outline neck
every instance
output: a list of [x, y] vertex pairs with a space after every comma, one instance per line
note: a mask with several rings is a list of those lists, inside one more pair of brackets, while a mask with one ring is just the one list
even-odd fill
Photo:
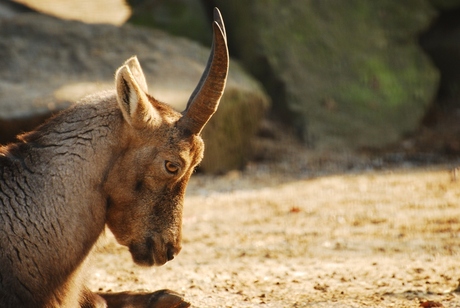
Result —
[[[72, 234], [72, 228], [78, 228], [80, 235], [84, 228], [94, 231], [102, 231], [105, 221], [105, 197], [102, 189], [102, 185], [111, 161], [117, 156], [117, 149], [121, 140], [119, 132], [122, 125], [122, 118], [114, 96], [107, 96], [104, 100], [94, 103], [81, 103], [54, 118], [37, 132], [24, 137], [28, 148], [25, 154], [23, 164], [31, 169], [37, 170], [45, 186], [42, 195], [48, 201], [35, 205], [38, 207], [49, 206], [56, 211], [57, 218], [64, 217], [72, 218], [76, 221], [75, 225], [71, 224], [66, 226]], [[56, 195], [50, 200], [49, 191]], [[83, 220], [86, 224], [82, 225]], [[78, 216], [69, 216], [71, 214]]]
[[[3, 199], [6, 210], [0, 214], [1, 221], [10, 221], [12, 226], [6, 229], [0, 226], [0, 231], [6, 231], [11, 242], [17, 242], [17, 247], [11, 247], [24, 255], [17, 258], [12, 267], [25, 269], [19, 275], [24, 275], [24, 279], [34, 280], [45, 291], [44, 281], [62, 282], [69, 279], [70, 275], [79, 267], [104, 229], [106, 214], [106, 199], [102, 186], [110, 164], [119, 153], [117, 144], [123, 140], [120, 136], [122, 124], [122, 117], [114, 95], [107, 94], [96, 104], [88, 103], [91, 99], [63, 112], [35, 131], [21, 137], [22, 142], [0, 149], [0, 169], [6, 177], [4, 182], [0, 182], [0, 207]], [[29, 267], [21, 263], [28, 259], [35, 266]]]

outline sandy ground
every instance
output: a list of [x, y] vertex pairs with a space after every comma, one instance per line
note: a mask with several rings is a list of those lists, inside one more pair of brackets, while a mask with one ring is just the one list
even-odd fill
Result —
[[460, 278], [460, 241], [458, 237], [460, 229], [460, 180], [450, 166], [435, 166], [419, 168], [406, 166], [380, 171], [370, 168], [341, 173], [312, 171], [285, 173], [255, 164], [243, 172], [232, 172], [222, 177], [195, 175], [190, 182], [185, 202], [183, 251], [175, 259], [162, 267], [144, 268], [135, 266], [128, 251], [116, 243], [110, 233], [96, 254], [90, 284], [93, 289], [107, 291], [172, 289], [184, 294], [194, 307], [460, 307], [460, 293], [455, 292]]

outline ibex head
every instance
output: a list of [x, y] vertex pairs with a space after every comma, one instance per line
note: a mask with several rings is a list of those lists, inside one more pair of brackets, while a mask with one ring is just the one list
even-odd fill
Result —
[[107, 223], [119, 243], [128, 246], [135, 262], [142, 265], [161, 265], [174, 257], [181, 250], [181, 232], [183, 199], [187, 183], [195, 167], [203, 157], [204, 145], [200, 135], [203, 128], [217, 108], [226, 83], [229, 59], [227, 48], [225, 28], [219, 11], [215, 8], [213, 28], [213, 47], [205, 70], [184, 111], [179, 113], [147, 94], [147, 83], [136, 57], [129, 59], [116, 73], [116, 84], [117, 100], [124, 119], [124, 131], [121, 142], [126, 145], [108, 173], [104, 188], [108, 196]]

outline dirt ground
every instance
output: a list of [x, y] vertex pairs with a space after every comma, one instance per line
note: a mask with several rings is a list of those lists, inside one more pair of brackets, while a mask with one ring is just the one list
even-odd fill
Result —
[[[188, 187], [185, 204], [183, 250], [174, 260], [161, 267], [143, 268], [134, 265], [126, 248], [120, 247], [109, 233], [95, 255], [89, 282], [92, 289], [104, 291], [173, 289], [183, 294], [193, 307], [460, 307], [460, 292], [458, 288], [460, 277], [460, 206], [460, 170], [455, 169], [456, 163], [430, 164], [401, 160], [396, 164], [388, 164], [385, 158], [349, 155], [314, 154], [298, 145], [290, 145], [277, 152], [273, 149], [265, 152], [273, 156], [270, 163], [252, 163], [243, 171], [233, 171], [221, 176], [194, 175]], [[281, 157], [273, 163], [275, 155]]]

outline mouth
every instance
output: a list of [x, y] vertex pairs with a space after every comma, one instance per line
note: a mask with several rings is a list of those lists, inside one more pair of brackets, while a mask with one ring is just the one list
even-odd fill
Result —
[[165, 244], [161, 241], [153, 238], [148, 238], [143, 242], [133, 243], [129, 245], [129, 250], [132, 256], [133, 260], [137, 265], [144, 266], [160, 266], [173, 259], [175, 255], [179, 252], [180, 248], [176, 248], [171, 244]]

